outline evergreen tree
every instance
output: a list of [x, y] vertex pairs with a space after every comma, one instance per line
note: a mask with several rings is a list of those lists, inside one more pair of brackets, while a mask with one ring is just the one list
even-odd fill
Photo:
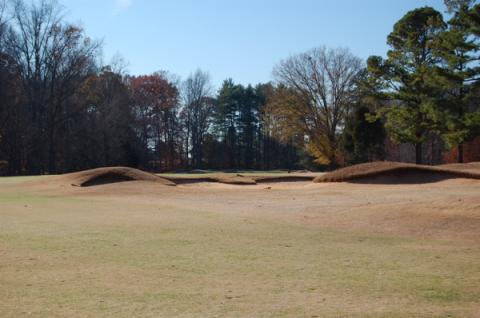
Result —
[[382, 122], [378, 120], [372, 122], [367, 119], [370, 112], [369, 108], [365, 106], [359, 106], [348, 118], [344, 133], [343, 139], [344, 149], [346, 153], [346, 159], [347, 163], [352, 164], [384, 159], [384, 149], [385, 131]]
[[436, 118], [442, 135], [447, 144], [452, 147], [458, 146], [458, 162], [463, 163], [463, 144], [476, 136], [474, 126], [480, 125], [477, 121], [479, 109], [476, 91], [476, 82], [479, 71], [477, 67], [478, 61], [476, 54], [479, 49], [478, 34], [475, 34], [475, 7], [471, 7], [475, 1], [467, 0], [447, 1], [446, 5], [452, 17], [448, 22], [448, 29], [440, 34], [435, 45], [436, 55], [442, 59], [442, 67], [437, 68], [437, 78], [439, 89], [443, 92], [439, 94], [440, 104]]
[[242, 167], [248, 169], [252, 169], [254, 162], [254, 153], [257, 149], [254, 149], [255, 141], [258, 131], [258, 97], [253, 87], [250, 84], [247, 88], [243, 89], [243, 93], [241, 96], [241, 100], [239, 104], [239, 125], [242, 163]]
[[389, 107], [385, 109], [387, 113], [386, 127], [395, 141], [415, 144], [417, 164], [422, 162], [422, 144], [430, 131], [434, 129], [434, 121], [435, 97], [438, 93], [431, 81], [433, 71], [440, 59], [434, 54], [433, 46], [438, 36], [445, 28], [442, 15], [432, 7], [424, 7], [410, 11], [394, 25], [394, 29], [387, 38], [390, 49], [386, 62], [378, 57], [371, 57], [368, 62], [369, 70], [383, 79], [391, 100]]
[[236, 168], [238, 161], [237, 159], [238, 155], [237, 142], [238, 110], [239, 96], [241, 92], [241, 87], [235, 85], [232, 79], [228, 79], [223, 82], [218, 94], [214, 112], [214, 129], [215, 133], [222, 143], [224, 152], [224, 168], [231, 169]]

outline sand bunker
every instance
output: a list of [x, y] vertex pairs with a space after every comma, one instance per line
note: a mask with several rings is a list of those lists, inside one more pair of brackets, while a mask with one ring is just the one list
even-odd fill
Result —
[[316, 177], [312, 175], [307, 176], [297, 175], [284, 175], [260, 176], [250, 175], [248, 176], [240, 174], [232, 175], [234, 174], [214, 174], [212, 175], [198, 177], [180, 176], [169, 176], [165, 178], [177, 184], [188, 184], [208, 182], [209, 183], [217, 183], [233, 185], [255, 185], [261, 183], [269, 183], [292, 182], [310, 182]]
[[453, 164], [438, 166], [429, 166], [392, 162], [375, 162], [351, 166], [318, 176], [311, 174], [271, 175], [249, 175], [220, 173], [201, 176], [172, 176], [162, 177], [133, 168], [123, 167], [110, 167], [88, 170], [59, 176], [62, 183], [81, 187], [85, 187], [129, 181], [147, 181], [172, 186], [177, 184], [214, 183], [233, 185], [254, 185], [264, 183], [295, 182], [309, 182], [313, 181], [317, 183], [326, 182], [343, 182], [389, 184], [416, 184], [429, 183], [458, 178], [475, 179], [480, 179], [480, 163], [462, 164]]
[[137, 169], [125, 167], [105, 167], [68, 174], [61, 176], [64, 182], [74, 186], [85, 187], [114, 183], [130, 181], [148, 181], [170, 186], [175, 186], [175, 183], [164, 178]]
[[256, 182], [257, 183], [281, 183], [286, 182], [284, 183], [293, 182], [310, 182], [314, 180], [316, 176], [312, 175], [289, 175], [287, 176], [254, 176], [253, 178]]
[[430, 166], [410, 164], [394, 162], [371, 162], [340, 169], [315, 178], [314, 182], [320, 183], [323, 182], [345, 182], [366, 183], [389, 184], [414, 184], [429, 183], [458, 178], [476, 179], [480, 179], [480, 170], [476, 169], [477, 165], [461, 164], [438, 166]]
[[210, 175], [202, 177], [176, 176], [172, 176], [164, 177], [168, 180], [177, 184], [183, 184], [204, 183], [204, 182], [211, 183], [219, 183], [235, 185], [255, 185], [256, 181], [252, 178], [241, 175], [216, 174], [215, 174], [214, 175]]
[[67, 184], [81, 187], [85, 187], [122, 182], [129, 181], [146, 181], [159, 183], [173, 186], [179, 184], [212, 183], [217, 183], [231, 185], [254, 185], [262, 183], [297, 182], [301, 181], [306, 182], [311, 182], [316, 176], [312, 174], [308, 175], [301, 174], [281, 175], [250, 175], [223, 173], [207, 174], [203, 176], [174, 175], [160, 176], [136, 169], [125, 167], [106, 167], [72, 173], [59, 176], [58, 181], [62, 184]]

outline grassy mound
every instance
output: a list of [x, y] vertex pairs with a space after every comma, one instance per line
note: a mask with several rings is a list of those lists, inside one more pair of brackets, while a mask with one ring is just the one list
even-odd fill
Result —
[[453, 169], [457, 170], [466, 171], [480, 172], [480, 162], [470, 162], [472, 163], [457, 164], [459, 163], [451, 164], [447, 164], [440, 166], [442, 168]]
[[320, 183], [323, 182], [346, 182], [369, 183], [394, 184], [427, 183], [441, 181], [447, 179], [459, 178], [480, 179], [480, 170], [472, 168], [465, 168], [466, 165], [461, 164], [438, 166], [429, 166], [403, 163], [393, 162], [371, 162], [352, 166], [340, 169], [315, 178], [314, 182]]
[[165, 185], [174, 186], [175, 183], [158, 176], [137, 169], [125, 167], [107, 167], [103, 168], [100, 168], [73, 173], [62, 176], [65, 180], [65, 181], [74, 186], [85, 187], [114, 183], [129, 181], [146, 181], [159, 183]]

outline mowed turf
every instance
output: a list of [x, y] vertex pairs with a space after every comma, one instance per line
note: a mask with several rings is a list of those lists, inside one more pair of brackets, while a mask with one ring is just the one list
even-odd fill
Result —
[[[313, 184], [294, 190], [234, 187], [224, 188], [166, 187], [155, 195], [138, 191], [130, 196], [125, 194], [126, 183], [122, 183], [119, 194], [113, 184], [101, 193], [89, 190], [78, 195], [71, 189], [61, 194], [48, 190], [35, 191], [21, 185], [26, 179], [5, 178], [0, 181], [0, 317], [340, 317], [476, 317], [480, 312], [480, 241], [469, 239], [444, 239], [440, 236], [412, 236], [344, 226], [324, 226], [296, 220], [303, 212], [340, 206], [339, 213], [347, 213], [356, 206], [346, 204], [349, 192], [339, 188]], [[218, 200], [213, 207], [196, 203], [201, 196], [206, 202], [217, 196]], [[362, 185], [353, 185], [352, 192], [364, 197]], [[303, 198], [301, 193], [308, 193], [311, 201], [295, 202], [295, 198]], [[471, 193], [460, 199], [470, 200], [475, 196]], [[321, 208], [314, 205], [315, 199], [325, 205]], [[408, 194], [414, 200], [418, 198], [413, 194]]]

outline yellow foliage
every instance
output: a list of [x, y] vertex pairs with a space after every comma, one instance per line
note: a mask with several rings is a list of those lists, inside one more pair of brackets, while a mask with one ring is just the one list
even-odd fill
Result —
[[311, 139], [307, 146], [307, 150], [310, 154], [316, 158], [315, 163], [322, 165], [327, 165], [331, 163], [333, 158], [335, 158], [335, 152], [328, 139], [325, 135], [319, 135], [312, 139]]
[[278, 87], [274, 90], [269, 92], [266, 107], [264, 108], [265, 116], [269, 116], [270, 122], [272, 123], [270, 132], [272, 136], [276, 137], [281, 143], [291, 139], [291, 137], [300, 135], [307, 136], [309, 140], [306, 144], [306, 149], [312, 156], [316, 158], [315, 163], [322, 165], [327, 165], [336, 160], [337, 154], [335, 147], [327, 135], [327, 128], [321, 123], [325, 122], [324, 115], [311, 106], [307, 98], [286, 87]]

